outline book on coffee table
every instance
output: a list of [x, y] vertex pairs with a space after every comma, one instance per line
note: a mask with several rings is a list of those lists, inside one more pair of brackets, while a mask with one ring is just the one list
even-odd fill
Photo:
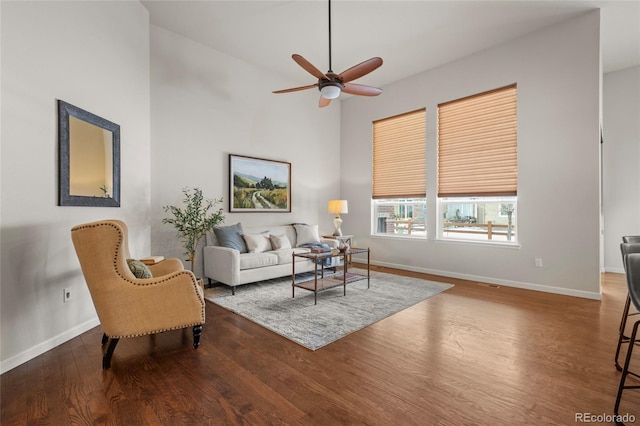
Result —
[[140, 259], [143, 263], [147, 265], [151, 265], [155, 264], [164, 260], [164, 256], [150, 256], [148, 257], [147, 257]]
[[313, 248], [309, 251], [312, 253], [320, 253], [318, 254], [324, 253], [328, 253], [332, 251], [330, 248]]

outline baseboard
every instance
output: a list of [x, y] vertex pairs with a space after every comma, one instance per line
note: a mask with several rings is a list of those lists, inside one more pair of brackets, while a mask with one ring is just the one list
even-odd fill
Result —
[[462, 274], [453, 272], [424, 268], [413, 267], [409, 266], [383, 262], [371, 261], [372, 265], [387, 267], [398, 269], [447, 277], [467, 280], [518, 288], [556, 294], [565, 295], [596, 300], [601, 300], [601, 294], [598, 292], [591, 292], [537, 284], [527, 283], [466, 274]]
[[0, 374], [3, 374], [8, 371], [70, 340], [95, 327], [100, 324], [98, 319], [96, 316], [95, 318], [85, 322], [77, 326], [22, 352], [5, 360], [0, 363]]
[[609, 267], [605, 267], [604, 270], [604, 272], [613, 273], [625, 274], [624, 268], [617, 268]]

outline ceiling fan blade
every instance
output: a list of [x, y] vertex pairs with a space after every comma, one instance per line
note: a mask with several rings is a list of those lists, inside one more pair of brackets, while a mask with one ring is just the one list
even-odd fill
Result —
[[370, 86], [358, 84], [350, 83], [345, 83], [342, 92], [349, 94], [355, 95], [368, 96], [377, 96], [382, 93], [382, 89]]
[[317, 87], [317, 84], [312, 84], [314, 85], [310, 85], [293, 88], [286, 89], [275, 91], [271, 92], [273, 93], [276, 94], [282, 93], [286, 93], [304, 90], [312, 88]]
[[331, 99], [324, 98], [323, 96], [320, 96], [319, 105], [320, 109], [321, 108], [328, 106], [331, 102]]
[[308, 72], [315, 77], [319, 79], [328, 79], [324, 73], [323, 73], [308, 61], [300, 55], [296, 54], [292, 55], [293, 60], [297, 63]]
[[352, 81], [365, 75], [371, 72], [376, 69], [382, 65], [383, 61], [380, 57], [375, 57], [370, 59], [352, 67], [344, 71], [337, 76], [345, 83], [351, 81]]

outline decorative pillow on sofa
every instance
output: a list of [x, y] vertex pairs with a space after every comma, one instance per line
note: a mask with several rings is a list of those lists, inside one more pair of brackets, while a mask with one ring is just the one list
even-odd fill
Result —
[[152, 275], [149, 269], [142, 261], [134, 259], [125, 259], [131, 271], [136, 278], [143, 279], [152, 278]]
[[270, 235], [269, 237], [271, 244], [272, 249], [275, 250], [284, 249], [288, 249], [292, 248], [289, 240], [287, 236], [285, 235]]
[[320, 238], [318, 229], [318, 225], [311, 225], [293, 224], [297, 234], [297, 246], [300, 246], [304, 244], [320, 244]]
[[241, 223], [240, 222], [235, 225], [221, 227], [217, 227], [213, 230], [219, 245], [223, 247], [226, 247], [238, 250], [241, 253], [246, 253], [248, 250], [244, 239], [242, 235], [243, 231]]
[[272, 248], [269, 236], [268, 231], [263, 233], [257, 234], [242, 234], [247, 247], [249, 253], [260, 253], [272, 250]]

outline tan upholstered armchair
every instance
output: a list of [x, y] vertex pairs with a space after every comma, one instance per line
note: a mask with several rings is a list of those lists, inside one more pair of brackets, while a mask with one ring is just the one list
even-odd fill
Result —
[[102, 344], [106, 344], [110, 340], [109, 345], [103, 359], [103, 369], [109, 369], [112, 354], [120, 338], [132, 337], [158, 333], [169, 330], [193, 327], [194, 348], [198, 348], [203, 325], [205, 321], [205, 305], [202, 288], [198, 284], [192, 272], [183, 269], [182, 262], [178, 259], [168, 259], [148, 267], [154, 277], [147, 279], [139, 279], [134, 276], [127, 263], [129, 257], [127, 226], [121, 221], [115, 219], [84, 224], [73, 227], [71, 231], [74, 246], [99, 319], [104, 333]]

